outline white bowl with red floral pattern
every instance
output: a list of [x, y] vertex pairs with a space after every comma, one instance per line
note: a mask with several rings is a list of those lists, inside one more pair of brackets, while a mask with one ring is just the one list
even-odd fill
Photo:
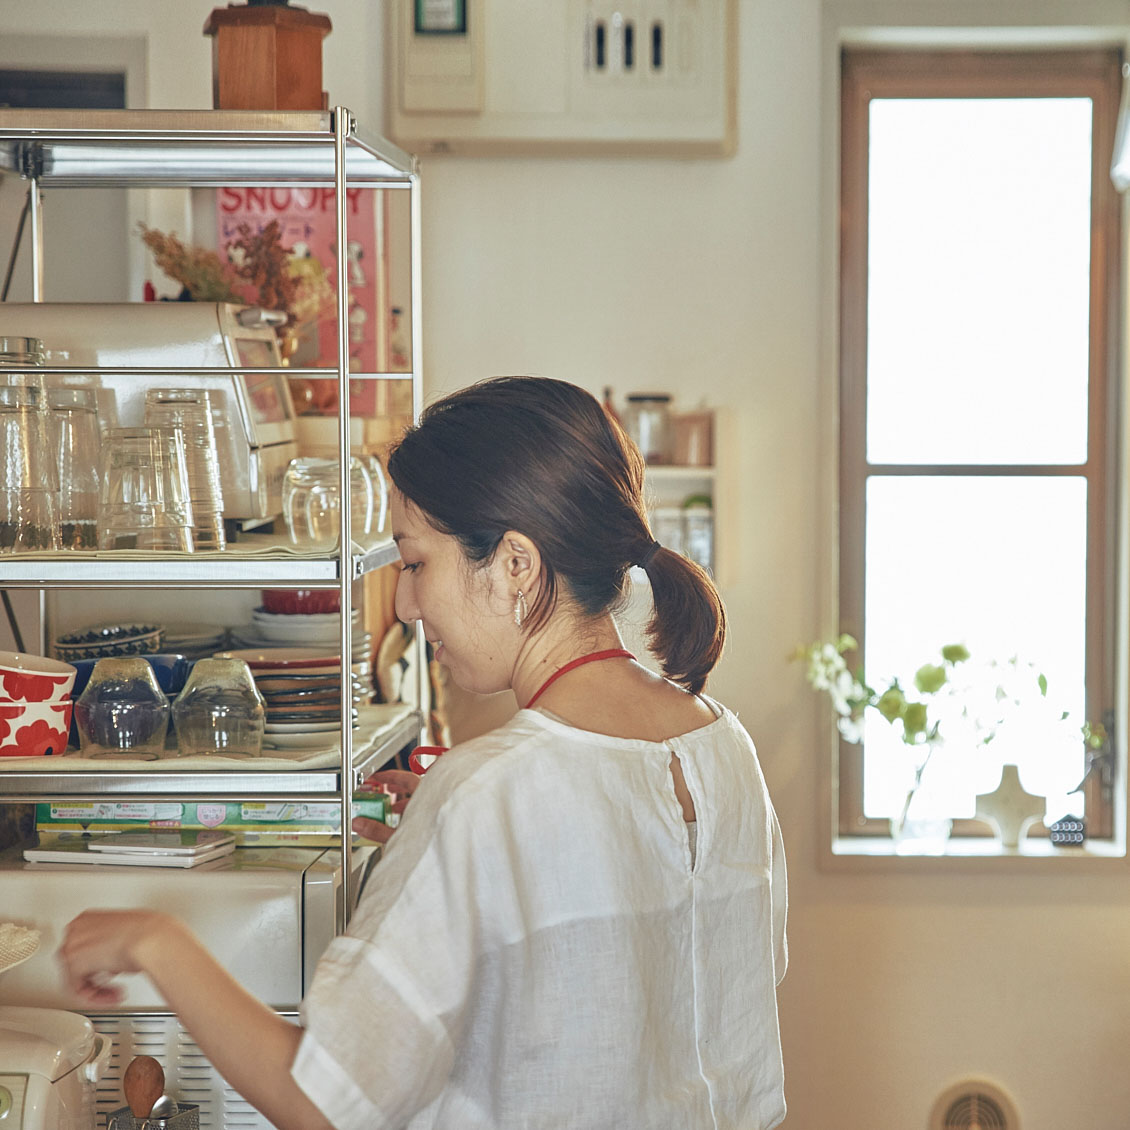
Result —
[[67, 747], [73, 702], [68, 701], [57, 703], [0, 703], [0, 756], [26, 757], [63, 754]]
[[65, 753], [72, 709], [71, 693], [77, 671], [72, 665], [45, 657], [23, 653], [0, 651], [0, 756], [36, 756]]

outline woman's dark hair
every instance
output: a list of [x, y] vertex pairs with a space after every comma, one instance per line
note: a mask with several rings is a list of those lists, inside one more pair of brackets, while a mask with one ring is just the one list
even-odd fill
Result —
[[456, 538], [471, 563], [489, 561], [507, 530], [522, 532], [538, 546], [543, 564], [542, 587], [526, 621], [531, 630], [543, 624], [555, 606], [560, 584], [585, 616], [614, 611], [624, 601], [629, 567], [643, 562], [653, 593], [655, 612], [646, 632], [666, 676], [697, 694], [721, 655], [725, 636], [725, 611], [709, 574], [681, 554], [654, 546], [642, 494], [645, 465], [638, 449], [592, 395], [574, 384], [546, 378], [515, 376], [485, 380], [433, 402], [392, 450], [387, 464], [393, 484], [435, 528]]

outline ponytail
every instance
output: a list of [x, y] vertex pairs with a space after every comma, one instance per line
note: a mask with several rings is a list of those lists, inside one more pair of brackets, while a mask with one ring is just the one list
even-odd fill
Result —
[[645, 630], [650, 648], [658, 656], [664, 675], [694, 694], [701, 692], [710, 672], [720, 659], [726, 636], [726, 613], [717, 588], [706, 571], [694, 562], [680, 554], [652, 543], [651, 555], [644, 565], [652, 590], [654, 613]]

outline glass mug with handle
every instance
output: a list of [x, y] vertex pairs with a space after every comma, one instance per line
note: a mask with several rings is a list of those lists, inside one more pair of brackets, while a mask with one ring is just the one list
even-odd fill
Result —
[[[340, 532], [340, 472], [338, 460], [305, 456], [291, 460], [283, 479], [283, 516], [291, 543], [301, 547], [330, 549], [337, 545]], [[359, 458], [350, 457], [350, 488], [352, 535], [354, 540], [362, 540], [372, 532], [375, 515], [375, 490], [371, 472]]]

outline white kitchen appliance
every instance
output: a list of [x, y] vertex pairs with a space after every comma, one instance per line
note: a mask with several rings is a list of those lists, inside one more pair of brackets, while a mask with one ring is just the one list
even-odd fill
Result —
[[0, 1125], [6, 1130], [95, 1130], [97, 1123], [95, 1108], [95, 1085], [109, 1063], [111, 1044], [109, 1037], [96, 1032], [89, 1018], [71, 1012], [45, 1008], [13, 1007], [4, 1005], [0, 1007]]
[[[253, 372], [257, 368], [282, 367], [274, 326], [282, 314], [225, 303], [199, 302], [153, 302], [145, 303], [0, 303], [0, 334], [41, 339], [48, 367], [137, 368], [137, 373], [100, 373], [101, 386], [115, 393], [117, 419], [121, 426], [142, 426], [146, 391], [149, 386], [207, 388], [216, 407], [216, 436], [225, 516], [248, 529], [281, 513], [281, 484], [288, 462], [296, 456], [295, 415], [286, 375]], [[184, 372], [145, 373], [145, 367], [180, 370]], [[193, 366], [226, 370], [215, 373], [191, 372]]]
[[[31, 958], [6, 972], [0, 982], [0, 998], [8, 1005], [80, 1011], [83, 1003], [65, 991], [54, 956], [68, 921], [87, 908], [136, 907], [166, 911], [182, 918], [240, 983], [280, 1013], [293, 1019], [322, 952], [335, 934], [341, 888], [340, 851], [312, 848], [238, 848], [233, 854], [192, 869], [87, 866], [24, 862], [21, 844], [0, 854], [0, 901], [6, 918], [41, 932], [41, 946]], [[269, 1123], [227, 1086], [143, 977], [121, 978], [126, 997], [117, 1009], [88, 1014], [96, 1032], [113, 1041], [109, 1061], [97, 1087], [96, 1107], [102, 1127], [107, 1114], [122, 1106], [121, 1078], [134, 1056], [151, 1055], [164, 1066], [167, 1092], [176, 1100], [200, 1105], [200, 1126], [209, 1130], [272, 1130]], [[352, 890], [359, 893], [378, 854], [370, 847], [354, 849]]]

